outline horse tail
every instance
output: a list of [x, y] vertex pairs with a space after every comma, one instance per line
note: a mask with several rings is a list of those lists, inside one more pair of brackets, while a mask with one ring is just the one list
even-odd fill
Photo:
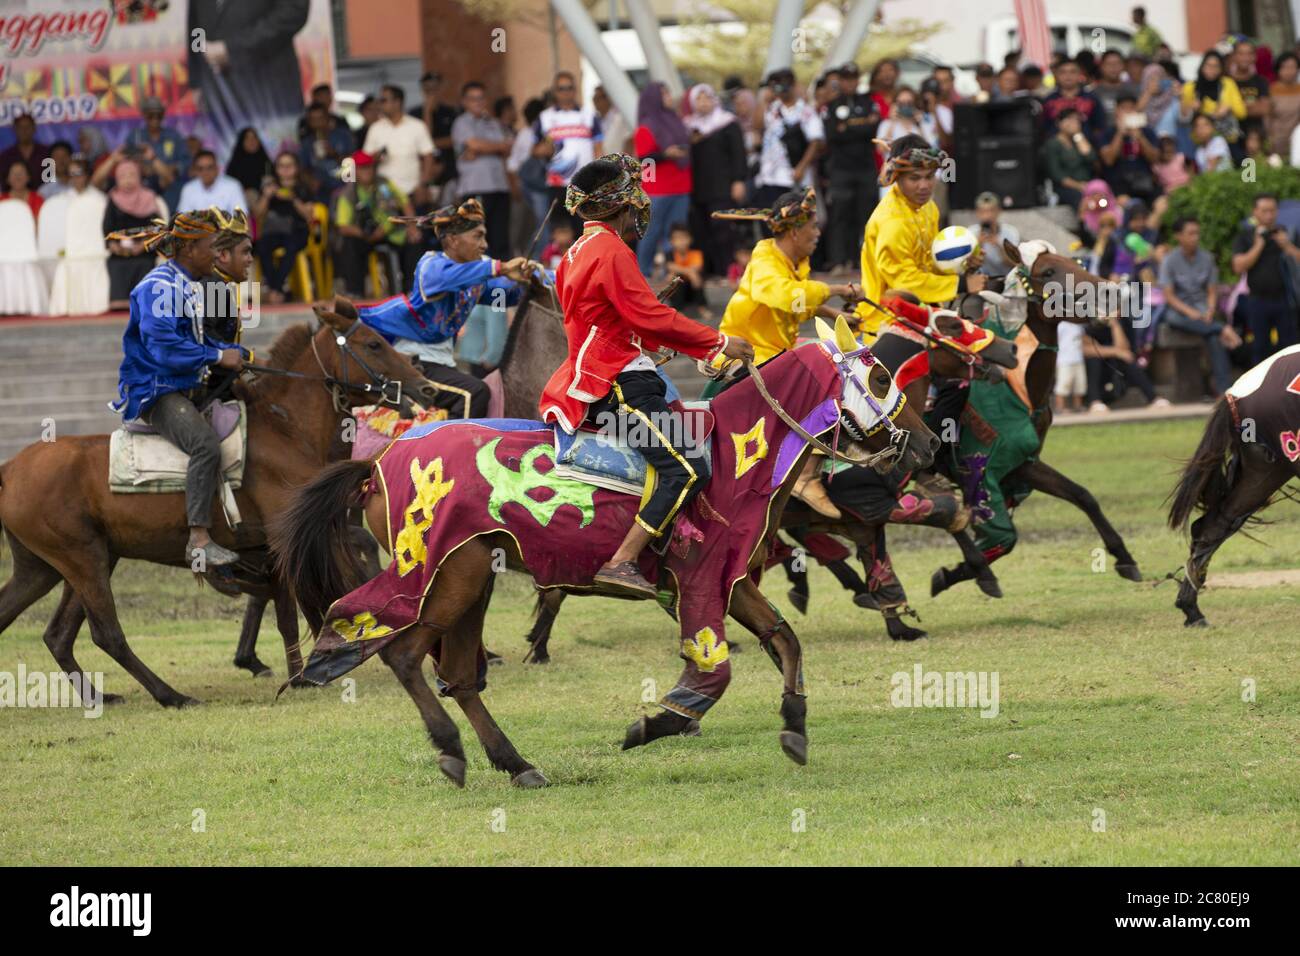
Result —
[[331, 604], [365, 580], [365, 574], [350, 535], [349, 513], [363, 504], [362, 489], [371, 474], [372, 462], [362, 460], [339, 462], [326, 467], [319, 475], [295, 493], [288, 508], [270, 529], [269, 541], [278, 575], [287, 585], [309, 620], [322, 621]]
[[1203, 510], [1226, 495], [1230, 486], [1228, 476], [1229, 452], [1234, 450], [1235, 434], [1231, 412], [1226, 400], [1221, 398], [1217, 403], [1206, 426], [1201, 440], [1193, 455], [1186, 463], [1178, 483], [1169, 496], [1172, 500], [1168, 517], [1169, 526], [1176, 531], [1185, 528], [1192, 513], [1198, 507]]

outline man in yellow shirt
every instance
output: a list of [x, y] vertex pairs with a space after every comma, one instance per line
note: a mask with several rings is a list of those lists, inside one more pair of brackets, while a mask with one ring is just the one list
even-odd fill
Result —
[[[832, 319], [841, 313], [825, 303], [836, 295], [850, 302], [857, 297], [853, 284], [829, 284], [810, 279], [810, 258], [822, 233], [817, 222], [815, 193], [809, 188], [799, 188], [781, 195], [772, 209], [747, 209], [713, 213], [717, 219], [763, 221], [771, 228], [774, 237], [762, 240], [756, 245], [738, 288], [729, 301], [720, 326], [722, 333], [743, 338], [753, 345], [756, 363], [762, 363], [795, 346], [800, 325], [818, 315]], [[793, 492], [820, 513], [837, 519], [840, 511], [831, 503], [820, 481], [815, 480], [821, 461], [810, 456], [805, 470]], [[705, 397], [711, 397], [712, 388], [706, 390]]]
[[[913, 134], [894, 139], [880, 177], [881, 186], [889, 186], [867, 223], [861, 254], [863, 296], [873, 302], [881, 302], [889, 290], [911, 293], [927, 304], [946, 303], [962, 292], [978, 292], [986, 286], [986, 276], [975, 274], [959, 276], [940, 273], [935, 269], [930, 248], [938, 231], [938, 209], [932, 198], [937, 172], [948, 156], [930, 145], [923, 137]], [[857, 308], [866, 342], [871, 343], [889, 316], [863, 301]], [[978, 255], [971, 259], [971, 267], [978, 266]]]

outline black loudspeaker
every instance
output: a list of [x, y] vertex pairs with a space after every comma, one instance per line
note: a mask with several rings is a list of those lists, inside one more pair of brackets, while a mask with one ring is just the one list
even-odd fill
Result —
[[1004, 103], [958, 104], [954, 109], [954, 144], [955, 180], [950, 189], [950, 207], [962, 209], [973, 208], [976, 196], [990, 190], [999, 196], [1007, 207], [1029, 207], [1037, 204], [1036, 154], [1037, 150], [1036, 119], [1032, 103], [1024, 98]]

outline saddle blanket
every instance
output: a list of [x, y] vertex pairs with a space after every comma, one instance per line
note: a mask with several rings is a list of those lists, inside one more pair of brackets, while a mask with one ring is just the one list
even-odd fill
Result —
[[[184, 491], [189, 456], [160, 435], [146, 430], [139, 423], [131, 423], [113, 432], [110, 439], [109, 482], [111, 491], [118, 493], [172, 493]], [[246, 456], [247, 438], [246, 409], [242, 401], [216, 402], [205, 411], [221, 439], [221, 468], [224, 481], [234, 490], [241, 486]]]

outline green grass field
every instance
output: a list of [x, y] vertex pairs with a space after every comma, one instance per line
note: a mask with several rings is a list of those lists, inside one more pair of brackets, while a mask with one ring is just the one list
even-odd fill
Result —
[[[79, 660], [128, 700], [93, 720], [69, 709], [13, 710], [0, 715], [0, 860], [9, 864], [995, 864], [1292, 864], [1300, 844], [1300, 608], [1295, 587], [1210, 590], [1202, 596], [1211, 630], [1184, 630], [1170, 582], [1156, 589], [1091, 570], [1099, 541], [1080, 512], [1037, 494], [1018, 513], [1022, 542], [997, 568], [1007, 597], [990, 601], [967, 584], [931, 601], [928, 574], [957, 554], [941, 533], [928, 529], [891, 529], [895, 562], [931, 638], [904, 646], [886, 640], [879, 614], [856, 609], [826, 572], [813, 571], [814, 603], [806, 619], [790, 611], [779, 572], [766, 590], [791, 617], [804, 645], [809, 699], [810, 764], [797, 768], [778, 749], [780, 678], [746, 634], [730, 688], [696, 739], [672, 738], [626, 754], [618, 750], [626, 725], [642, 711], [643, 680], [665, 691], [679, 671], [673, 624], [653, 606], [590, 599], [569, 602], [559, 621], [548, 667], [520, 665], [532, 602], [529, 585], [514, 575], [499, 584], [487, 627], [488, 645], [510, 660], [492, 671], [486, 701], [522, 753], [551, 778], [549, 790], [522, 792], [490, 768], [467, 723], [449, 700], [471, 762], [467, 789], [458, 791], [442, 777], [413, 705], [377, 658], [356, 672], [355, 703], [338, 686], [273, 696], [285, 669], [273, 625], [263, 626], [261, 656], [276, 667], [276, 680], [256, 680], [230, 666], [243, 606], [196, 587], [185, 574], [138, 564], [120, 567], [115, 581], [124, 624], [136, 652], [174, 686], [205, 701], [186, 712], [165, 711], [82, 634]], [[1186, 545], [1163, 526], [1161, 503], [1173, 480], [1174, 461], [1194, 448], [1201, 422], [1066, 427], [1053, 432], [1044, 458], [1093, 490], [1150, 578], [1182, 564]], [[998, 672], [1001, 712], [990, 720], [971, 709], [892, 707], [891, 674], [924, 670]], [[1212, 573], [1300, 568], [1300, 513], [1283, 501], [1256, 543], [1240, 535], [1221, 549]], [[0, 671], [52, 669], [41, 636], [53, 597], [41, 602], [0, 638]], [[1256, 700], [1242, 701], [1245, 680], [1254, 681]]]

